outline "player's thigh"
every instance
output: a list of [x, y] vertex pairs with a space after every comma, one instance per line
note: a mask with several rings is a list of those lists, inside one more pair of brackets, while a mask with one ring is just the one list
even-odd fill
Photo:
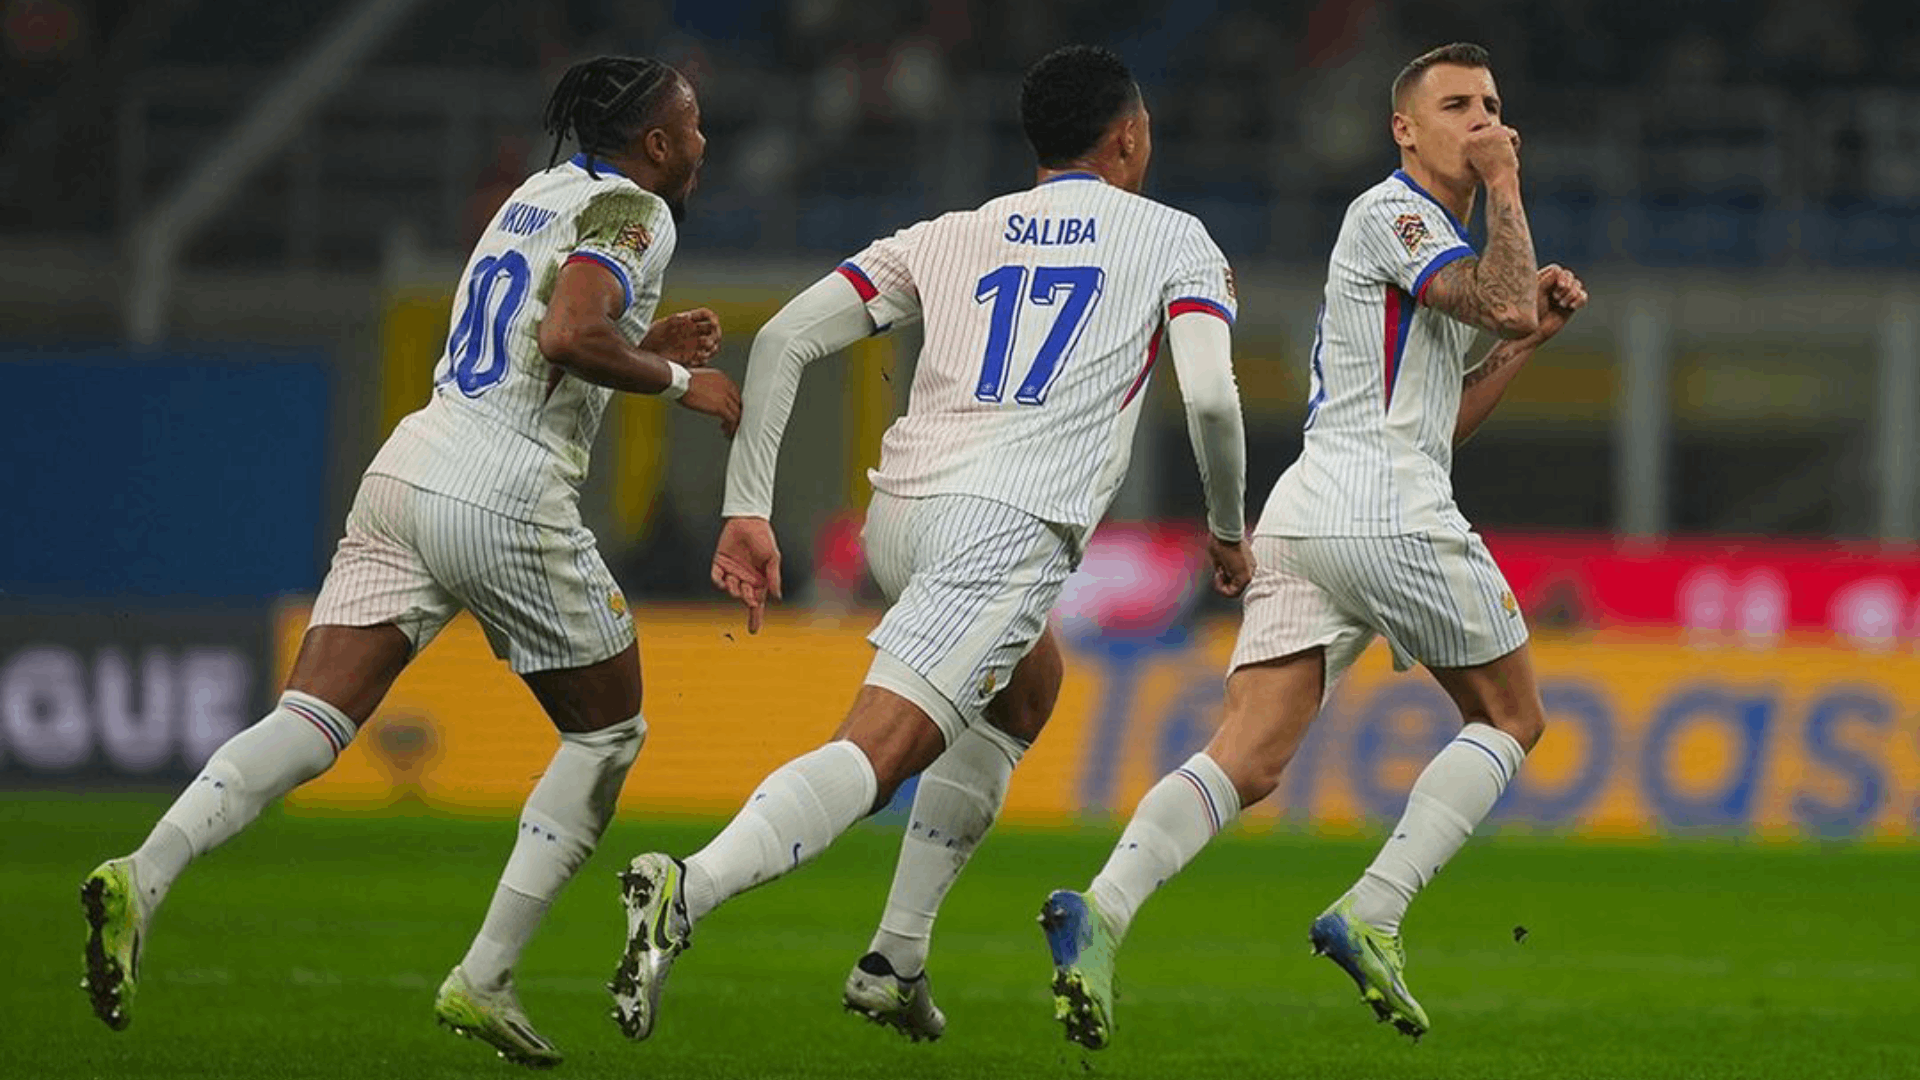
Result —
[[986, 706], [984, 719], [1000, 730], [1029, 744], [1036, 740], [1050, 718], [1058, 699], [1064, 675], [1064, 662], [1054, 631], [1049, 627], [1042, 634], [1031, 650], [1016, 664], [1007, 683]]
[[1331, 594], [1302, 573], [1291, 552], [1296, 540], [1257, 536], [1252, 544], [1256, 570], [1243, 596], [1243, 619], [1230, 666], [1222, 722], [1207, 751], [1236, 784], [1244, 806], [1260, 800], [1273, 790], [1331, 689], [1374, 636], [1367, 627], [1341, 609]]
[[[600, 555], [591, 532], [580, 526], [558, 527], [517, 520], [443, 496], [423, 497], [422, 550], [436, 576], [476, 615], [496, 655], [507, 660], [515, 673], [594, 668], [635, 645], [633, 622], [625, 598]], [[637, 669], [611, 664], [602, 674], [621, 679], [630, 670], [635, 683], [627, 689], [638, 696]]]
[[976, 722], [1046, 630], [1047, 618], [1073, 565], [1073, 544], [1066, 530], [1001, 503], [961, 496], [942, 496], [914, 501], [913, 520], [900, 526], [914, 537], [905, 585], [868, 639], [880, 651], [867, 682], [921, 701], [950, 741], [966, 726]]
[[1404, 670], [1417, 663], [1432, 667], [1466, 668], [1489, 663], [1520, 648], [1528, 639], [1526, 624], [1501, 572], [1478, 537], [1462, 528], [1391, 536], [1315, 538], [1302, 542], [1297, 552], [1310, 577], [1326, 586], [1344, 608], [1354, 612], [1388, 639], [1397, 669]]
[[287, 689], [319, 698], [347, 716], [358, 728], [371, 716], [413, 655], [413, 642], [396, 626], [390, 623], [372, 626], [316, 625], [307, 630], [285, 685]]
[[1487, 663], [1465, 667], [1429, 667], [1429, 671], [1458, 707], [1465, 722], [1487, 723], [1507, 733], [1529, 751], [1544, 731], [1544, 709], [1528, 645], [1524, 643], [1513, 651]]
[[1310, 562], [1301, 558], [1302, 549], [1314, 541], [1256, 535], [1251, 546], [1256, 568], [1242, 596], [1242, 620], [1229, 666], [1229, 672], [1321, 648], [1324, 660], [1315, 705], [1320, 704], [1375, 636], [1372, 627], [1342, 604], [1339, 597], [1310, 573]]
[[288, 681], [289, 688], [315, 695], [361, 722], [373, 710], [411, 656], [431, 641], [459, 609], [459, 600], [432, 574], [416, 545], [415, 488], [385, 477], [371, 476], [363, 479], [311, 615], [309, 629]]

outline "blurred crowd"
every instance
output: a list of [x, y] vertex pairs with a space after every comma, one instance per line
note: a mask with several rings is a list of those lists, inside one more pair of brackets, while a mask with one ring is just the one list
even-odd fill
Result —
[[[1053, 45], [1079, 39], [1111, 44], [1136, 68], [1157, 117], [1156, 193], [1197, 210], [1245, 252], [1308, 258], [1324, 244], [1328, 215], [1393, 161], [1385, 135], [1387, 85], [1402, 62], [1432, 45], [1465, 38], [1490, 46], [1513, 121], [1527, 133], [1530, 178], [1547, 209], [1540, 227], [1569, 257], [1743, 263], [1897, 260], [1920, 183], [1920, 32], [1907, 4], [1883, 0], [1495, 0], [1052, 0], [914, 0], [890, 5], [851, 0], [469, 0], [457, 5], [427, 1], [371, 66], [495, 72], [525, 81], [531, 100], [573, 59], [600, 51], [655, 53], [683, 68], [701, 85], [712, 143], [704, 244], [761, 251], [839, 248], [900, 222], [1020, 181], [1028, 168], [1013, 112], [1018, 72]], [[263, 4], [226, 0], [4, 0], [7, 114], [0, 117], [0, 225], [114, 230], [115, 112], [140, 72], [182, 66], [270, 71], [309, 44], [349, 3]], [[530, 114], [499, 120], [470, 182], [484, 191], [546, 157]], [[50, 209], [31, 198], [56, 189], [63, 205]], [[1900, 244], [1875, 242], [1891, 226]]]

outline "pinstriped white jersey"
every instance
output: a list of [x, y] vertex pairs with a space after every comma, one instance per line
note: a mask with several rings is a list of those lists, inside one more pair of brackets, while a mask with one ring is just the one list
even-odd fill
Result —
[[1404, 173], [1398, 171], [1350, 203], [1333, 251], [1311, 356], [1311, 388], [1303, 452], [1275, 485], [1255, 532], [1275, 536], [1382, 536], [1467, 526], [1454, 501], [1451, 483], [1452, 443], [1468, 356], [1479, 331], [1419, 302], [1436, 271], [1472, 253], [1464, 226]]
[[1012, 505], [1043, 520], [1083, 528], [1098, 523], [1125, 473], [1145, 385], [1158, 356], [1167, 319], [1190, 310], [1210, 312], [1231, 323], [1237, 307], [1230, 268], [1198, 219], [1082, 173], [1071, 173], [961, 212], [920, 223], [873, 244], [839, 269], [860, 293], [878, 327], [918, 316], [924, 324], [924, 339], [907, 410], [885, 433], [879, 467], [870, 474], [874, 487], [898, 496], [972, 495]]
[[677, 238], [665, 201], [598, 161], [590, 175], [583, 155], [532, 176], [508, 198], [475, 248], [457, 291], [447, 346], [435, 369], [435, 388], [428, 405], [402, 420], [367, 469], [519, 519], [557, 526], [578, 522], [577, 498], [604, 409], [613, 392], [571, 376], [542, 357], [537, 336], [563, 264], [581, 259], [603, 267], [619, 281], [626, 298], [618, 326], [630, 342], [640, 342], [650, 326]]

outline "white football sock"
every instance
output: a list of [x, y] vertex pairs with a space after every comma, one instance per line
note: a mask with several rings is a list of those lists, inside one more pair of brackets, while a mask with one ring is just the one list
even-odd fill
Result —
[[885, 910], [869, 950], [883, 954], [900, 977], [913, 978], [923, 971], [930, 946], [931, 930], [943, 899], [994, 822], [1004, 800], [1011, 774], [1028, 745], [983, 720], [974, 723], [920, 777]]
[[870, 760], [853, 742], [841, 740], [826, 744], [782, 766], [764, 780], [737, 815], [708, 845], [686, 860], [685, 894], [690, 920], [697, 921], [728, 898], [789, 871], [820, 852], [849, 827], [872, 810], [878, 787]]
[[589, 733], [561, 732], [561, 745], [522, 810], [518, 837], [482, 926], [460, 965], [471, 983], [485, 990], [501, 988], [554, 898], [591, 855], [611, 819], [624, 781], [644, 742], [647, 727], [642, 716]]
[[194, 782], [183, 791], [132, 858], [145, 912], [156, 909], [187, 862], [212, 850], [251, 823], [266, 805], [329, 768], [357, 730], [352, 720], [322, 700], [296, 691], [286, 691], [272, 713], [231, 738], [213, 753]]
[[1156, 784], [1142, 799], [1110, 858], [1089, 889], [1116, 936], [1124, 936], [1140, 905], [1160, 886], [1183, 868], [1241, 809], [1236, 787], [1215, 761], [1202, 751]]
[[1464, 844], [1501, 796], [1527, 754], [1513, 737], [1488, 724], [1475, 722], [1465, 726], [1460, 734], [1438, 753], [1415, 781], [1403, 816], [1361, 879], [1348, 891], [1355, 916], [1388, 933], [1396, 933], [1412, 899]]

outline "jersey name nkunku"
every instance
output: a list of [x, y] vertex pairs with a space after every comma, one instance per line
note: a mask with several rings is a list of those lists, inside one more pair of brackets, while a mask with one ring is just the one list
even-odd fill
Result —
[[564, 527], [578, 520], [578, 494], [610, 390], [579, 379], [548, 362], [539, 350], [538, 333], [563, 264], [580, 259], [603, 267], [619, 282], [625, 299], [617, 327], [634, 344], [644, 339], [660, 299], [663, 277], [677, 238], [667, 203], [599, 161], [590, 175], [583, 155], [570, 161], [530, 176], [506, 201], [478, 243], [457, 288], [447, 346], [435, 369], [433, 396], [425, 407], [402, 420], [367, 470], [524, 520]]

